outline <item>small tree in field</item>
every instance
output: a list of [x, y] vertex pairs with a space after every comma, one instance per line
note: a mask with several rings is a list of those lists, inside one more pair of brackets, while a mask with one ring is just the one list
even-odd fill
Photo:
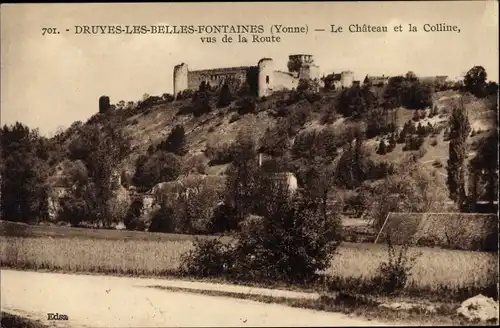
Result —
[[450, 129], [449, 158], [447, 164], [448, 175], [447, 179], [447, 183], [451, 199], [453, 199], [459, 207], [463, 206], [466, 199], [465, 178], [465, 161], [467, 157], [467, 139], [471, 129], [467, 113], [462, 99], [454, 108], [449, 122]]
[[411, 271], [419, 254], [409, 254], [409, 244], [407, 243], [402, 246], [398, 255], [396, 255], [395, 247], [392, 244], [390, 236], [387, 237], [388, 255], [387, 261], [382, 262], [379, 267], [375, 278], [374, 279], [374, 285], [378, 288], [380, 293], [392, 295], [399, 293], [406, 285], [412, 274]]
[[233, 97], [230, 90], [229, 86], [226, 84], [224, 84], [221, 89], [219, 95], [219, 97], [217, 105], [218, 108], [229, 106], [233, 100]]
[[477, 97], [483, 97], [486, 95], [486, 91], [487, 83], [486, 84], [487, 75], [486, 70], [481, 66], [475, 66], [469, 70], [466, 74], [464, 78], [464, 86], [465, 90], [471, 93]]
[[165, 141], [160, 144], [158, 148], [167, 152], [173, 153], [180, 156], [184, 156], [187, 152], [186, 143], [186, 139], [184, 127], [181, 125], [176, 125], [172, 130]]

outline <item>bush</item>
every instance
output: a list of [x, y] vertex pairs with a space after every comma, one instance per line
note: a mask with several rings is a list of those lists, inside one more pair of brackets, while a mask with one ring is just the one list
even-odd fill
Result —
[[417, 256], [411, 256], [408, 254], [409, 244], [404, 244], [401, 249], [397, 257], [393, 244], [388, 236], [387, 240], [388, 252], [388, 258], [386, 262], [382, 262], [378, 268], [376, 277], [374, 279], [374, 285], [378, 287], [380, 293], [388, 295], [393, 295], [399, 293], [406, 285], [411, 275], [411, 271], [415, 263]]
[[228, 273], [233, 266], [234, 260], [233, 255], [233, 251], [230, 245], [223, 244], [219, 239], [202, 240], [196, 237], [194, 244], [194, 248], [181, 256], [181, 261], [182, 265], [180, 269], [181, 273], [198, 277], [205, 277], [222, 276]]
[[172, 208], [167, 206], [164, 204], [159, 208], [154, 211], [151, 216], [151, 223], [148, 230], [150, 232], [156, 232], [171, 233], [176, 232], [176, 227], [175, 214]]
[[136, 171], [133, 179], [134, 185], [138, 187], [141, 190], [147, 190], [151, 188], [159, 182], [166, 182], [175, 180], [181, 172], [181, 162], [177, 156], [171, 153], [160, 151], [150, 156], [146, 156], [144, 155], [138, 158], [136, 165]]
[[419, 135], [407, 135], [406, 138], [405, 142], [405, 146], [403, 147], [403, 151], [412, 151], [419, 150], [420, 148], [423, 144], [425, 140], [423, 136]]
[[193, 96], [192, 101], [192, 112], [195, 117], [198, 117], [204, 114], [208, 113], [212, 110], [211, 99], [211, 95], [209, 91], [205, 91], [200, 86], [200, 91], [196, 92]]
[[57, 214], [57, 220], [60, 221], [70, 223], [72, 227], [77, 227], [82, 222], [88, 219], [91, 214], [86, 203], [80, 199], [70, 199], [62, 202], [61, 207]]
[[229, 86], [225, 83], [222, 87], [219, 93], [218, 104], [217, 102], [217, 107], [220, 108], [228, 106], [232, 103], [233, 99]]
[[[233, 278], [250, 281], [272, 281], [305, 282], [316, 278], [317, 271], [326, 269], [329, 265], [335, 250], [340, 243], [340, 220], [326, 216], [318, 206], [311, 206], [300, 201], [290, 199], [287, 186], [284, 180], [277, 179], [270, 173], [260, 172], [256, 181], [257, 186], [255, 192], [260, 192], [263, 197], [259, 198], [253, 197], [257, 203], [253, 205], [254, 211], [259, 215], [250, 215], [241, 223], [236, 244], [232, 246], [225, 245], [218, 241], [197, 242], [194, 249], [183, 260], [183, 272], [200, 276], [208, 276], [229, 275]], [[236, 223], [233, 216], [233, 220], [228, 220], [227, 214], [233, 214], [233, 210], [228, 207], [220, 210], [218, 227], [223, 229]]]
[[378, 153], [376, 154], [385, 155], [387, 152], [387, 147], [384, 139], [381, 139], [378, 147], [376, 152]]
[[145, 231], [145, 225], [144, 221], [140, 219], [142, 213], [143, 207], [143, 199], [137, 196], [132, 202], [125, 216], [124, 220], [124, 224], [127, 230], [134, 230]]
[[167, 138], [158, 145], [157, 149], [176, 154], [176, 155], [183, 156], [187, 153], [186, 141], [186, 137], [184, 127], [181, 125], [176, 125], [171, 131]]
[[223, 203], [215, 207], [214, 211], [211, 229], [211, 233], [220, 233], [224, 232], [233, 231], [238, 228], [238, 223], [236, 219], [236, 212], [234, 208], [227, 204]]
[[250, 113], [254, 113], [258, 110], [257, 109], [255, 98], [254, 98], [250, 96], [245, 96], [237, 101], [236, 103], [237, 111], [240, 115], [244, 115]]
[[210, 166], [217, 165], [221, 165], [230, 163], [233, 159], [232, 145], [225, 143], [218, 143], [214, 144], [208, 144], [204, 154], [210, 159], [209, 164]]
[[430, 145], [434, 147], [438, 144], [438, 143], [437, 139], [433, 139], [430, 141]]
[[274, 156], [283, 156], [289, 149], [291, 145], [288, 136], [287, 127], [285, 121], [281, 120], [273, 127], [266, 130], [264, 135], [260, 141], [260, 145], [261, 151], [269, 155]]
[[238, 113], [234, 113], [230, 116], [229, 121], [229, 123], [233, 123], [237, 121], [241, 118], [239, 114]]
[[182, 172], [183, 174], [188, 175], [192, 173], [199, 174], [206, 174], [207, 172], [207, 165], [205, 156], [202, 154], [198, 154], [194, 155], [184, 159], [182, 165]]

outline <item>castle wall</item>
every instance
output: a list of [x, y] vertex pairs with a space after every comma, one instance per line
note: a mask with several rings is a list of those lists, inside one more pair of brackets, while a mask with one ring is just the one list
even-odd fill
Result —
[[[217, 88], [227, 82], [231, 90], [238, 90], [242, 85], [246, 83], [252, 93], [256, 93], [260, 97], [267, 96], [276, 91], [280, 90], [297, 88], [300, 79], [320, 79], [320, 71], [319, 66], [315, 65], [313, 60], [312, 55], [300, 54], [289, 56], [288, 67], [289, 72], [276, 71], [274, 68], [274, 61], [270, 58], [264, 58], [260, 60], [256, 66], [246, 66], [189, 71], [186, 64], [177, 65], [174, 69], [174, 93], [176, 97], [179, 92], [189, 89], [196, 91], [203, 82], [207, 83], [212, 88]], [[346, 80], [347, 85], [353, 83]]]
[[311, 65], [309, 69], [310, 71], [310, 73], [309, 74], [311, 79], [320, 79], [320, 70], [319, 66], [313, 65]]
[[305, 65], [300, 68], [299, 73], [299, 79], [307, 79], [305, 80], [312, 79], [318, 79], [320, 78], [320, 74], [319, 67], [315, 65]]
[[299, 80], [299, 79], [295, 77], [289, 73], [278, 71], [274, 71], [273, 74], [273, 81], [272, 90], [274, 91], [297, 88]]
[[190, 71], [188, 73], [188, 89], [197, 90], [202, 82], [208, 83], [212, 87], [217, 87], [222, 85], [226, 81], [230, 81], [235, 82], [240, 84], [244, 83], [247, 79], [247, 73], [251, 67], [233, 67], [231, 68], [224, 68]]

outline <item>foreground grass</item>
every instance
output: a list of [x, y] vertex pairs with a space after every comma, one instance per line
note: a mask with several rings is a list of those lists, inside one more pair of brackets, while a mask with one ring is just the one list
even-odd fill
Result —
[[1, 311], [1, 320], [0, 324], [2, 328], [47, 328], [49, 327], [45, 325], [38, 321], [33, 320]]
[[160, 289], [175, 292], [185, 292], [220, 297], [229, 297], [249, 300], [266, 303], [280, 304], [293, 307], [328, 312], [339, 312], [347, 315], [364, 318], [368, 320], [378, 320], [387, 323], [391, 323], [411, 325], [463, 325], [476, 325], [458, 316], [455, 311], [459, 304], [453, 303], [441, 304], [436, 307], [436, 312], [427, 312], [418, 308], [408, 311], [396, 311], [378, 306], [382, 303], [374, 298], [369, 298], [361, 296], [352, 296], [347, 294], [339, 293], [333, 296], [322, 296], [317, 299], [298, 299], [282, 297], [238, 293], [222, 291], [192, 289], [186, 288], [159, 286], [151, 286], [150, 288]]
[[[164, 241], [87, 239], [81, 238], [58, 238], [10, 237], [0, 236], [0, 266], [5, 267], [40, 270], [54, 270], [68, 272], [105, 273], [132, 275], [155, 276], [177, 275], [182, 255], [193, 247], [192, 240], [168, 240]], [[440, 298], [445, 292], [447, 297], [459, 300], [482, 293], [492, 297], [492, 289], [496, 290], [497, 276], [497, 259], [494, 254], [429, 248], [415, 248], [411, 250], [421, 254], [417, 261], [404, 294], [414, 296], [433, 296]], [[363, 293], [370, 292], [369, 282], [375, 275], [379, 264], [386, 259], [387, 251], [385, 245], [343, 243], [326, 274], [328, 280], [323, 286], [330, 290], [346, 290]]]

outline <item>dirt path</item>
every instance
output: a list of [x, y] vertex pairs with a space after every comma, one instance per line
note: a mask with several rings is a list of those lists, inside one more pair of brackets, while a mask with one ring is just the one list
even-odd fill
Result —
[[[342, 314], [315, 311], [295, 308], [274, 304], [267, 304], [246, 300], [223, 297], [217, 297], [147, 288], [149, 286], [164, 286], [203, 289], [214, 289], [241, 292], [249, 291], [249, 287], [168, 280], [102, 276], [95, 276], [1, 270], [1, 310], [7, 312], [38, 320], [46, 324], [51, 324], [56, 327], [116, 327], [203, 326], [361, 326], [388, 325], [384, 323], [352, 318]], [[315, 297], [315, 294], [305, 294], [283, 291], [275, 291], [275, 295], [289, 297]], [[48, 312], [68, 315], [69, 321], [47, 321]], [[272, 293], [273, 290], [252, 288], [253, 293]]]

